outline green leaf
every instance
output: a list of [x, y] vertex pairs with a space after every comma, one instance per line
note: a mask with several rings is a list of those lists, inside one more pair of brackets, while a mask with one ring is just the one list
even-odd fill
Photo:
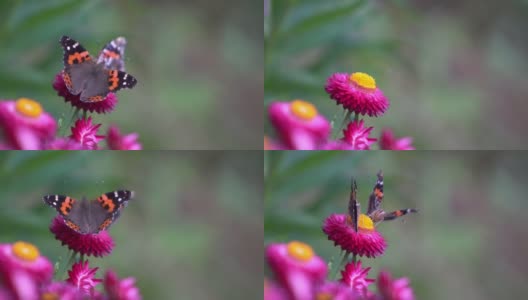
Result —
[[350, 16], [367, 3], [365, 0], [352, 1], [352, 0], [338, 0], [334, 1], [324, 1], [309, 3], [297, 8], [296, 13], [291, 15], [291, 17], [282, 32], [283, 35], [288, 36], [292, 36], [309, 31], [328, 23], [340, 21], [342, 19]]

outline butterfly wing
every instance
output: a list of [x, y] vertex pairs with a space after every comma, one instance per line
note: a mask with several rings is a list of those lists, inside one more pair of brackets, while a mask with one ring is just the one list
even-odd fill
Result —
[[389, 213], [385, 213], [383, 216], [383, 221], [386, 221], [393, 220], [409, 213], [416, 213], [419, 211], [416, 209], [401, 209]]
[[103, 65], [105, 69], [117, 70], [125, 72], [124, 54], [126, 45], [126, 39], [123, 37], [119, 37], [107, 43], [101, 51], [96, 62]]
[[56, 210], [63, 218], [66, 225], [72, 229], [78, 232], [83, 232], [79, 225], [80, 224], [79, 220], [82, 216], [78, 212], [78, 210], [74, 208], [74, 204], [77, 202], [75, 199], [68, 196], [60, 195], [47, 195], [42, 198], [46, 204], [56, 209]]
[[118, 219], [122, 210], [134, 196], [134, 192], [127, 190], [116, 190], [118, 191], [110, 192], [106, 193], [97, 198], [97, 202], [95, 202], [99, 208], [102, 208], [105, 213], [104, 217], [97, 221], [97, 227], [98, 231], [105, 230], [114, 222]]
[[369, 197], [369, 201], [367, 214], [370, 216], [375, 211], [380, 209], [384, 194], [383, 193], [384, 182], [383, 181], [383, 174], [381, 170], [380, 170], [377, 175], [377, 180], [375, 185], [373, 191]]
[[348, 208], [349, 213], [348, 211], [349, 217], [352, 219], [349, 221], [353, 222], [353, 227], [354, 225], [355, 232], [358, 232], [358, 219], [360, 211], [360, 205], [358, 201], [357, 200], [357, 186], [356, 181], [352, 177], [351, 191]]

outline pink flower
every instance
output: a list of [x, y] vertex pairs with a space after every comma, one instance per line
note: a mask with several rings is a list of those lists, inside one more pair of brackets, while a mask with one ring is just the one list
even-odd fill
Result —
[[15, 101], [0, 101], [0, 126], [3, 130], [6, 140], [14, 148], [22, 150], [40, 150], [43, 142], [53, 137], [58, 126], [52, 116], [44, 111], [40, 103], [28, 98], [21, 98]]
[[106, 97], [102, 101], [96, 102], [82, 102], [80, 99], [80, 95], [72, 95], [66, 86], [61, 71], [61, 73], [57, 74], [54, 80], [53, 84], [53, 88], [58, 92], [57, 94], [65, 99], [65, 102], [70, 102], [71, 105], [81, 110], [99, 113], [108, 113], [112, 111], [118, 103], [118, 99], [114, 93], [108, 93]]
[[267, 247], [266, 252], [266, 256], [269, 264], [274, 273], [279, 284], [286, 289], [292, 299], [310, 299], [314, 291], [315, 284], [323, 282], [328, 270], [325, 262], [320, 257], [316, 256], [312, 249], [309, 245], [297, 241], [293, 241], [287, 244], [272, 244]]
[[406, 278], [402, 278], [395, 280], [392, 279], [390, 273], [383, 271], [379, 273], [377, 285], [382, 300], [414, 300], [414, 295], [412, 289], [411, 289], [409, 280]]
[[348, 216], [340, 214], [331, 214], [324, 222], [323, 227], [323, 231], [328, 237], [328, 239], [334, 241], [334, 245], [338, 245], [346, 252], [361, 256], [365, 256], [370, 258], [374, 258], [382, 255], [386, 247], [386, 243], [382, 235], [377, 232], [372, 221], [368, 216], [361, 214], [358, 221], [358, 232], [355, 231]]
[[287, 300], [289, 299], [288, 295], [284, 289], [276, 283], [265, 279], [264, 284], [264, 300]]
[[320, 299], [345, 300], [361, 300], [365, 299], [358, 294], [352, 289], [350, 287], [343, 284], [339, 282], [326, 282], [318, 287], [315, 294], [315, 299], [319, 300]]
[[376, 87], [375, 79], [366, 73], [357, 72], [352, 74], [342, 73], [336, 73], [329, 77], [324, 90], [329, 94], [331, 99], [335, 100], [337, 104], [341, 104], [345, 109], [356, 113], [357, 114], [373, 116], [382, 116], [389, 106], [389, 102], [380, 89]]
[[[0, 258], [0, 299], [4, 300], [15, 299], [38, 299], [37, 283], [30, 273], [16, 265]], [[4, 247], [4, 245], [0, 245], [0, 249]]]
[[108, 295], [109, 299], [118, 300], [140, 300], [141, 296], [139, 290], [135, 284], [135, 279], [131, 277], [120, 280], [117, 276], [113, 271], [107, 271], [104, 279], [104, 283], [105, 289]]
[[365, 128], [363, 119], [360, 121], [354, 121], [349, 123], [347, 127], [343, 132], [344, 136], [342, 140], [352, 147], [355, 150], [370, 150], [370, 145], [377, 141], [375, 138], [369, 138], [369, 135], [373, 127], [369, 127]]
[[[0, 244], [0, 265], [4, 266], [8, 272], [14, 272], [14, 270], [20, 270], [26, 273], [30, 276], [31, 280], [37, 283], [45, 283], [50, 281], [53, 275], [53, 265], [48, 259], [41, 255], [37, 247], [29, 243], [19, 241], [13, 244]], [[27, 281], [25, 280], [23, 275], [20, 275], [21, 280]]]
[[379, 142], [381, 150], [416, 150], [412, 145], [412, 137], [404, 137], [400, 139], [396, 139], [391, 129], [383, 129]]
[[88, 117], [87, 119], [80, 119], [76, 121], [74, 127], [71, 128], [72, 132], [70, 138], [87, 148], [94, 150], [98, 148], [97, 143], [105, 137], [101, 135], [97, 135], [97, 132], [101, 124], [92, 124], [92, 118]]
[[345, 284], [351, 288], [359, 294], [363, 296], [366, 296], [368, 285], [375, 281], [374, 279], [367, 278], [368, 273], [371, 268], [370, 267], [363, 269], [361, 267], [361, 260], [356, 263], [352, 262], [347, 264], [345, 267], [345, 270], [341, 271], [342, 277], [341, 282]]
[[90, 270], [88, 261], [82, 262], [82, 261], [74, 264], [71, 270], [67, 272], [69, 276], [66, 281], [76, 287], [80, 290], [89, 295], [93, 295], [95, 286], [103, 280], [94, 278], [96, 271], [97, 273], [98, 267], [91, 269]]
[[138, 141], [138, 133], [133, 133], [125, 135], [122, 135], [117, 127], [111, 126], [108, 131], [106, 139], [108, 146], [110, 150], [141, 150], [142, 148], [141, 144]]
[[55, 139], [45, 144], [44, 149], [47, 150], [90, 150], [89, 148], [70, 138], [55, 138]]
[[40, 299], [49, 299], [72, 300], [86, 300], [86, 294], [80, 290], [75, 286], [66, 282], [53, 282], [43, 288]]
[[297, 150], [310, 150], [317, 149], [319, 145], [323, 144], [327, 139], [331, 129], [330, 124], [323, 116], [319, 114], [317, 110], [313, 104], [300, 100], [296, 100], [291, 102], [275, 102], [270, 105], [269, 110], [270, 119], [276, 130], [281, 143], [288, 149]]
[[319, 148], [319, 150], [355, 150], [354, 146], [342, 141], [335, 141], [333, 140], [326, 143]]
[[50, 230], [55, 236], [57, 240], [61, 241], [62, 245], [67, 245], [69, 249], [84, 255], [100, 257], [105, 256], [110, 254], [114, 246], [114, 243], [107, 231], [102, 231], [96, 234], [82, 234], [75, 231], [66, 225], [62, 217], [57, 215], [52, 221], [50, 226]]

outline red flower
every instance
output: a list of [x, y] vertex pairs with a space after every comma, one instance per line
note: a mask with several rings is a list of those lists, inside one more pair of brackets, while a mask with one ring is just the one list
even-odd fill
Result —
[[4, 135], [9, 145], [16, 149], [25, 150], [40, 150], [43, 142], [53, 137], [57, 128], [56, 122], [51, 115], [45, 112], [40, 104], [32, 99], [22, 98], [15, 101], [0, 101], [0, 127], [3, 129]]
[[111, 126], [108, 131], [107, 137], [106, 138], [108, 146], [110, 150], [141, 150], [142, 148], [141, 144], [138, 141], [138, 133], [133, 133], [125, 135], [122, 135], [117, 127]]
[[94, 278], [96, 271], [97, 273], [98, 267], [91, 269], [90, 270], [88, 261], [84, 262], [79, 262], [74, 264], [71, 270], [67, 272], [69, 276], [66, 281], [71, 284], [75, 286], [86, 294], [90, 295], [94, 295], [94, 289], [97, 284], [103, 280]]
[[341, 271], [342, 277], [341, 282], [342, 282], [351, 288], [359, 294], [363, 296], [366, 296], [368, 285], [375, 281], [374, 279], [367, 278], [368, 273], [371, 269], [370, 267], [363, 269], [361, 267], [361, 260], [356, 263], [352, 262], [347, 264], [342, 272]]
[[337, 104], [341, 104], [345, 109], [356, 113], [357, 114], [373, 116], [382, 116], [389, 106], [389, 102], [380, 89], [376, 87], [375, 79], [366, 73], [357, 72], [352, 74], [342, 73], [336, 73], [329, 77], [324, 90], [329, 94], [331, 99], [335, 100]]
[[96, 234], [82, 234], [75, 231], [66, 225], [62, 217], [57, 215], [52, 221], [50, 226], [50, 230], [55, 236], [57, 240], [61, 241], [62, 245], [67, 245], [69, 249], [84, 255], [100, 257], [105, 256], [110, 254], [114, 246], [114, 243], [107, 231], [102, 231]]
[[412, 145], [412, 137], [404, 137], [400, 139], [396, 139], [391, 129], [383, 129], [379, 142], [381, 150], [416, 150]]
[[[0, 265], [4, 266], [9, 273], [16, 270], [20, 270], [28, 274], [32, 280], [38, 283], [42, 283], [49, 282], [53, 275], [53, 266], [49, 260], [43, 256], [41, 256], [37, 247], [29, 243], [19, 241], [13, 244], [0, 244]], [[23, 280], [24, 276], [20, 275], [21, 280]]]
[[393, 280], [390, 274], [385, 271], [383, 271], [379, 274], [377, 283], [380, 295], [382, 300], [414, 300], [414, 295], [412, 289], [411, 289], [409, 280], [406, 278], [402, 278], [395, 280]]
[[309, 299], [314, 291], [315, 284], [323, 282], [328, 270], [325, 262], [313, 252], [312, 248], [308, 245], [297, 241], [294, 241], [287, 244], [272, 244], [267, 247], [266, 252], [266, 256], [269, 264], [274, 273], [279, 284], [286, 289], [292, 299]]
[[97, 149], [97, 143], [105, 137], [101, 135], [97, 135], [97, 132], [101, 124], [92, 124], [92, 120], [90, 116], [86, 119], [80, 119], [76, 121], [74, 127], [71, 128], [72, 132], [70, 138], [79, 143], [85, 147], [93, 150]]
[[323, 232], [328, 235], [328, 239], [334, 241], [334, 245], [338, 245], [346, 252], [361, 256], [372, 257], [377, 257], [382, 255], [386, 247], [386, 243], [382, 235], [378, 232], [376, 230], [372, 221], [368, 216], [361, 214], [358, 221], [358, 231], [357, 233], [351, 224], [350, 225], [346, 215], [338, 214], [332, 214], [324, 221], [323, 228]]
[[284, 144], [287, 149], [298, 150], [310, 150], [317, 149], [319, 145], [325, 143], [331, 131], [330, 124], [323, 116], [319, 114], [317, 110], [313, 104], [300, 100], [296, 100], [291, 102], [275, 102], [270, 105], [269, 110], [270, 119], [276, 130], [280, 140], [280, 144]]
[[66, 86], [61, 71], [61, 73], [57, 74], [54, 80], [53, 84], [53, 88], [58, 92], [57, 94], [65, 99], [65, 102], [70, 102], [71, 105], [81, 110], [99, 113], [108, 113], [112, 111], [118, 103], [118, 99], [114, 93], [108, 93], [106, 97], [102, 101], [96, 102], [82, 102], [80, 99], [80, 95], [72, 95]]
[[354, 121], [349, 123], [347, 127], [343, 132], [344, 136], [342, 140], [352, 147], [355, 150], [370, 150], [370, 145], [377, 141], [375, 138], [369, 138], [369, 135], [373, 127], [369, 127], [365, 128], [363, 119], [360, 121]]
[[141, 296], [139, 290], [135, 284], [135, 279], [131, 277], [123, 279], [119, 279], [116, 274], [112, 271], [107, 271], [104, 279], [104, 283], [105, 289], [108, 295], [109, 299], [116, 300], [140, 300]]

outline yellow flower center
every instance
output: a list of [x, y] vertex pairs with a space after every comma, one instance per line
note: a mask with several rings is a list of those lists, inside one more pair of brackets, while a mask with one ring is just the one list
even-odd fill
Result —
[[16, 105], [15, 106], [17, 111], [23, 115], [27, 117], [37, 118], [41, 115], [43, 111], [42, 107], [39, 102], [36, 101], [31, 99], [25, 98], [21, 98], [16, 101]]
[[48, 292], [42, 293], [41, 300], [58, 300], [60, 299], [58, 294], [56, 293]]
[[16, 257], [20, 258], [20, 259], [28, 261], [32, 261], [36, 260], [39, 256], [40, 254], [38, 248], [32, 244], [20, 241], [15, 243], [12, 246], [12, 251]]
[[358, 228], [369, 230], [373, 230], [374, 228], [374, 224], [371, 218], [364, 214], [360, 214], [358, 220]]
[[371, 76], [365, 73], [361, 72], [355, 72], [350, 75], [350, 81], [354, 82], [355, 83], [361, 87], [368, 89], [376, 89], [376, 84], [375, 79]]
[[297, 241], [293, 241], [289, 243], [288, 242], [287, 248], [288, 254], [292, 257], [304, 262], [310, 260], [314, 255], [313, 249], [308, 245], [304, 243]]
[[333, 296], [329, 293], [321, 292], [316, 295], [316, 300], [329, 300], [333, 299]]
[[296, 116], [304, 120], [310, 120], [314, 118], [317, 114], [318, 112], [315, 106], [312, 104], [308, 102], [300, 100], [294, 100], [290, 105], [291, 110], [295, 116]]

